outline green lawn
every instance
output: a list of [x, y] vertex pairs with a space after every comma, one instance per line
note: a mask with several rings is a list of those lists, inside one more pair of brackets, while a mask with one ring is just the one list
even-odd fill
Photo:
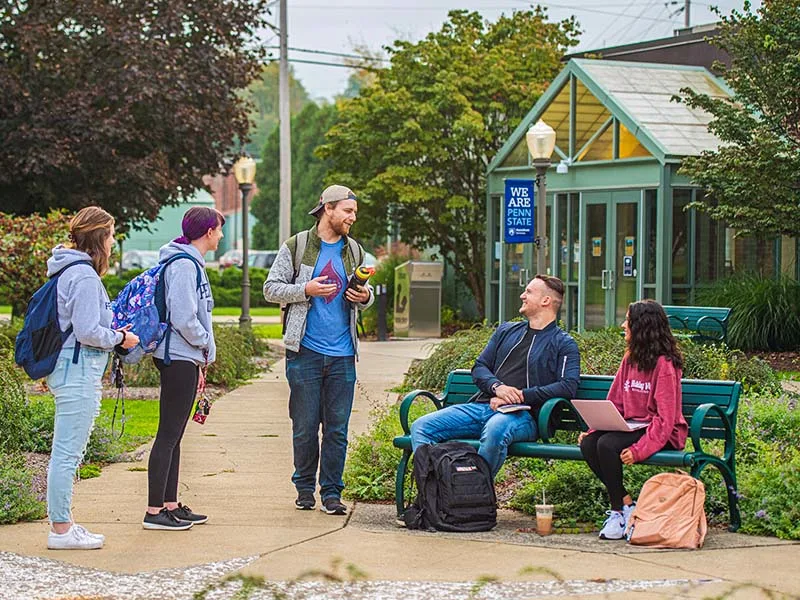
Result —
[[257, 337], [265, 339], [278, 339], [282, 338], [282, 326], [279, 322], [274, 324], [253, 324], [252, 327], [253, 332]]
[[11, 306], [9, 305], [0, 305], [0, 314], [11, 314]]
[[[125, 404], [126, 417], [124, 433], [121, 443], [128, 449], [133, 449], [148, 439], [153, 438], [157, 431], [159, 416], [159, 402], [155, 400], [138, 400], [126, 399]], [[101, 399], [101, 412], [97, 420], [108, 427], [111, 427], [113, 413], [116, 399], [112, 398]], [[117, 412], [117, 417], [115, 425], [115, 433], [118, 433], [121, 425], [121, 405]]]
[[[269, 307], [255, 307], [250, 309], [251, 316], [280, 316], [280, 307], [276, 306], [271, 306]], [[213, 315], [222, 316], [239, 316], [241, 313], [241, 307], [215, 307], [213, 310]]]

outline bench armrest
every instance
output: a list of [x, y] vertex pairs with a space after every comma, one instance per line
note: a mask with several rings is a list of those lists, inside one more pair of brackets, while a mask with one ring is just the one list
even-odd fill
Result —
[[410, 426], [408, 422], [409, 413], [411, 406], [416, 399], [420, 397], [427, 398], [432, 401], [439, 411], [443, 406], [443, 399], [426, 390], [414, 390], [405, 396], [401, 404], [399, 413], [401, 426], [405, 435], [410, 435]]
[[555, 412], [563, 405], [569, 408], [576, 416], [580, 421], [580, 417], [570, 401], [564, 398], [551, 398], [544, 403], [540, 409], [537, 422], [538, 430], [539, 435], [544, 443], [549, 443], [550, 438], [554, 431], [551, 431], [550, 422]]
[[696, 324], [696, 329], [699, 333], [701, 331], [703, 323], [707, 321], [714, 321], [720, 326], [721, 330], [722, 339], [726, 338], [727, 332], [727, 318], [722, 320], [713, 316], [707, 315], [699, 318]]
[[725, 428], [725, 446], [723, 460], [728, 463], [732, 458], [734, 451], [734, 432], [731, 426], [728, 416], [724, 410], [718, 405], [710, 403], [706, 403], [697, 407], [692, 416], [691, 422], [691, 426], [689, 434], [694, 448], [696, 452], [703, 452], [701, 438], [703, 425], [709, 413], [713, 413], [720, 418]]
[[673, 321], [678, 323], [680, 329], [689, 330], [688, 318], [682, 318], [676, 315], [668, 315], [668, 321], [672, 329], [677, 328], [673, 325]]

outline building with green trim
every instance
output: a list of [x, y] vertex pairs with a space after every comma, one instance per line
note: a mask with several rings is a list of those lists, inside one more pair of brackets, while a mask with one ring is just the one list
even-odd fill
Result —
[[684, 87], [715, 97], [731, 96], [728, 86], [704, 67], [572, 58], [502, 147], [487, 169], [486, 317], [493, 321], [510, 319], [518, 314], [520, 292], [534, 273], [537, 248], [532, 244], [505, 244], [502, 236], [505, 179], [536, 179], [524, 137], [529, 127], [542, 118], [557, 134], [552, 166], [547, 173], [547, 243], [544, 248], [549, 273], [560, 276], [568, 288], [561, 316], [568, 328], [592, 329], [620, 324], [630, 301], [651, 297], [665, 304], [695, 304], [697, 289], [736, 271], [747, 270], [773, 276], [783, 271], [797, 277], [798, 249], [795, 238], [765, 239], [737, 236], [736, 231], [688, 206], [702, 192], [678, 171], [682, 158], [717, 148], [719, 141], [707, 128], [711, 116], [673, 100]]

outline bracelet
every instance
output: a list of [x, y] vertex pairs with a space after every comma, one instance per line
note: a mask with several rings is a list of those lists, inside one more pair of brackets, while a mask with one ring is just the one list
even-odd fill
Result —
[[120, 330], [120, 333], [122, 333], [122, 339], [120, 343], [120, 345], [124, 344], [124, 343], [126, 339], [126, 331], [124, 330]]

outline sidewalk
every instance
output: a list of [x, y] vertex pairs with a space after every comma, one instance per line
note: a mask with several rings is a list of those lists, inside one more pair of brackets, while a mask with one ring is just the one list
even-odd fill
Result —
[[[100, 478], [83, 481], [76, 486], [75, 520], [108, 537], [104, 550], [56, 553], [45, 548], [48, 524], [41, 522], [0, 527], [0, 599], [89, 597], [106, 598], [189, 598], [208, 583], [236, 570], [274, 582], [274, 591], [288, 598], [484, 598], [551, 597], [581, 598], [602, 594], [638, 599], [701, 598], [722, 593], [739, 584], [753, 583], [800, 597], [800, 578], [797, 574], [800, 546], [773, 539], [721, 533], [710, 536], [706, 549], [694, 552], [637, 550], [623, 545], [599, 541], [594, 535], [541, 537], [517, 532], [518, 528], [532, 526], [530, 518], [505, 512], [496, 531], [466, 536], [412, 532], [393, 526], [393, 505], [356, 504], [347, 518], [328, 516], [319, 511], [295, 511], [295, 493], [291, 482], [291, 427], [287, 412], [288, 389], [282, 360], [268, 374], [218, 400], [205, 426], [189, 423], [182, 448], [181, 501], [211, 516], [209, 523], [185, 532], [154, 532], [141, 529], [147, 484], [146, 463], [119, 463], [106, 468]], [[371, 407], [395, 401], [396, 395], [385, 390], [400, 383], [412, 359], [424, 357], [431, 349], [430, 341], [394, 341], [363, 343], [356, 398], [351, 425], [351, 437], [368, 429]], [[313, 571], [348, 579], [344, 566], [350, 564], [365, 574], [367, 581], [349, 586], [332, 581], [296, 583]], [[208, 599], [233, 597], [236, 583], [208, 595]], [[730, 597], [759, 599], [761, 593], [746, 587]], [[476, 592], [472, 589], [480, 577], [496, 578], [499, 582], [486, 584]], [[251, 599], [275, 597], [270, 591], [258, 590]]]

